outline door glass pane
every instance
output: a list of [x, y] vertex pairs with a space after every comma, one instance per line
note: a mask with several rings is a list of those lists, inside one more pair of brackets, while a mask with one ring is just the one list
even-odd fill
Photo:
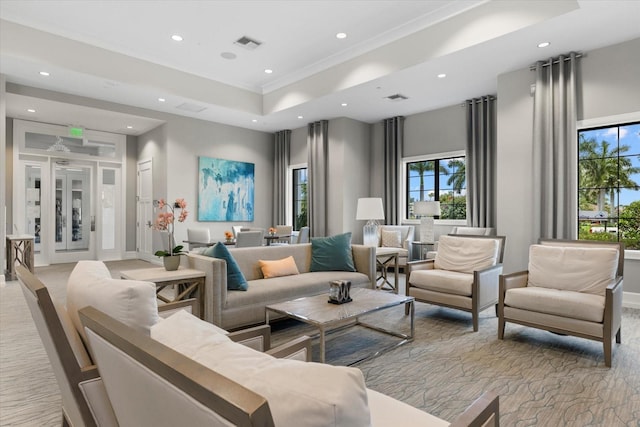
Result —
[[40, 166], [27, 165], [25, 167], [26, 208], [25, 211], [26, 216], [25, 220], [26, 228], [25, 233], [34, 236], [35, 250], [36, 254], [40, 252], [41, 242], [41, 170]]
[[90, 156], [112, 158], [116, 157], [116, 143], [100, 141], [90, 138], [78, 138], [67, 136], [62, 137], [60, 136], [30, 132], [25, 132], [25, 147], [26, 149], [46, 152], [53, 155], [71, 153], [81, 154]]
[[102, 192], [101, 196], [102, 214], [102, 249], [105, 250], [115, 249], [116, 245], [116, 221], [115, 217], [116, 193], [116, 171], [112, 169], [102, 169]]
[[56, 193], [55, 197], [56, 205], [56, 227], [55, 231], [56, 245], [56, 251], [86, 250], [89, 248], [90, 232], [90, 169], [77, 167], [56, 167], [55, 171]]

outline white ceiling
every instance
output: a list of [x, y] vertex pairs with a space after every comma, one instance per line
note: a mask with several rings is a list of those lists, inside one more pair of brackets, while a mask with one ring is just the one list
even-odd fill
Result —
[[[496, 92], [497, 75], [526, 67], [537, 60], [574, 50], [585, 51], [640, 37], [640, 1], [551, 0], [547, 1], [116, 1], [1, 0], [0, 5], [0, 72], [6, 75], [9, 86], [7, 116], [122, 133], [140, 134], [162, 123], [164, 113], [178, 114], [268, 132], [305, 126], [307, 122], [343, 116], [370, 123], [389, 117], [413, 114], [458, 103], [470, 98]], [[85, 108], [46, 99], [49, 94], [21, 86], [60, 92], [85, 98], [68, 97], [70, 101], [94, 107]], [[244, 35], [264, 43], [252, 52], [233, 43]], [[119, 112], [109, 111], [108, 104], [92, 100], [106, 101], [142, 109], [118, 108]], [[200, 112], [189, 112], [175, 108], [184, 103], [206, 109]], [[389, 101], [383, 98], [399, 92], [410, 99], [403, 101]], [[184, 36], [182, 43], [170, 39], [172, 33]], [[334, 35], [344, 31], [349, 37], [340, 41]], [[541, 50], [536, 45], [545, 40], [552, 44]], [[221, 57], [225, 51], [237, 57], [231, 60]], [[51, 72], [49, 78], [38, 75], [41, 70]], [[448, 74], [443, 80], [435, 76], [440, 73]], [[275, 71], [265, 75], [265, 67]]]

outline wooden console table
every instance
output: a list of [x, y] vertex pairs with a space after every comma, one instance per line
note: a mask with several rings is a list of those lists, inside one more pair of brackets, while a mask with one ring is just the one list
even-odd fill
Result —
[[23, 266], [33, 273], [34, 271], [34, 236], [30, 235], [6, 235], [6, 262], [7, 266], [6, 271], [6, 277], [10, 280], [16, 280], [16, 263]]
[[[193, 293], [197, 291], [198, 307], [197, 317], [204, 318], [205, 278], [205, 273], [199, 270], [183, 268], [173, 271], [168, 271], [161, 267], [121, 271], [121, 278], [125, 279], [152, 282], [156, 284], [156, 294], [158, 299], [166, 303], [176, 302], [190, 298]], [[167, 286], [177, 286], [176, 296], [172, 300], [159, 293]]]

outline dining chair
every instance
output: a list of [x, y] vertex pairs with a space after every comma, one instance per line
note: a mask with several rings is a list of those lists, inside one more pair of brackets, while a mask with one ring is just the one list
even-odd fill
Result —
[[276, 225], [276, 236], [282, 236], [281, 239], [274, 240], [269, 243], [274, 246], [285, 245], [292, 243], [292, 237], [293, 227], [286, 225]]
[[241, 231], [237, 233], [236, 240], [236, 247], [251, 247], [260, 246], [263, 244], [264, 232], [262, 231]]
[[310, 228], [307, 226], [305, 226], [300, 229], [298, 234], [296, 243], [298, 244], [305, 243], [309, 243], [310, 239]]
[[189, 250], [203, 247], [207, 247], [210, 240], [210, 230], [207, 228], [188, 228], [187, 230], [189, 246]]

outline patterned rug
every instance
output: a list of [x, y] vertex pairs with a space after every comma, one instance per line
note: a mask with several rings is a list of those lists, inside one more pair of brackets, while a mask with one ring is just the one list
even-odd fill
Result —
[[[471, 315], [462, 312], [416, 303], [415, 341], [354, 365], [363, 371], [369, 387], [447, 420], [452, 420], [484, 391], [491, 390], [500, 394], [501, 426], [567, 426], [640, 427], [640, 310], [625, 309], [623, 313], [622, 345], [614, 345], [613, 368], [605, 368], [601, 343], [559, 335], [507, 323], [505, 340], [497, 340], [497, 321], [492, 308], [481, 313], [479, 333], [472, 332]], [[47, 358], [17, 282], [7, 282], [0, 290], [0, 426], [59, 426], [61, 421], [59, 392]], [[327, 359], [329, 363], [347, 365], [399, 340], [358, 326], [329, 334], [327, 340]], [[53, 296], [64, 301], [64, 290], [71, 264], [37, 269], [37, 274], [50, 289]], [[372, 314], [364, 320], [390, 329], [408, 331], [408, 322], [402, 307]], [[291, 321], [274, 324], [272, 345], [277, 345], [297, 336], [314, 333], [313, 328]], [[107, 262], [113, 277], [119, 277], [119, 270], [149, 267], [144, 261]], [[314, 360], [318, 360], [317, 338], [314, 342]]]

